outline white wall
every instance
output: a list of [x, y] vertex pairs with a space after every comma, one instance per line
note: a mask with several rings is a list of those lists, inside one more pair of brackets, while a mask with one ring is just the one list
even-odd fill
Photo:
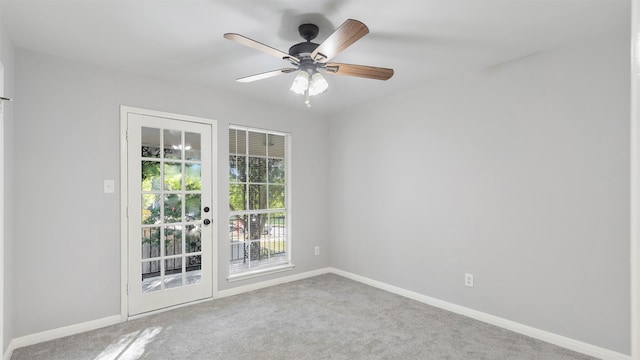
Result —
[[[2, 289], [0, 293], [1, 298], [0, 315], [0, 336], [2, 340], [1, 350], [3, 355], [13, 336], [13, 312], [14, 308], [13, 289], [13, 241], [14, 237], [13, 214], [12, 210], [14, 199], [13, 191], [14, 187], [13, 176], [13, 144], [13, 103], [3, 103], [2, 153], [4, 170], [2, 182], [4, 187], [0, 189], [3, 193], [3, 208], [1, 212], [3, 217], [2, 225], [0, 229], [2, 233], [2, 241], [0, 241], [0, 271]], [[6, 97], [13, 97], [13, 43], [0, 22], [0, 61], [4, 68], [4, 87], [0, 93]]]
[[640, 360], [640, 4], [639, 0], [633, 0], [632, 5], [631, 18], [631, 62], [632, 66], [631, 81], [631, 122], [630, 126], [631, 138], [631, 197], [630, 201], [631, 215], [631, 300], [632, 307], [631, 314], [631, 352], [633, 360]]
[[[630, 354], [629, 223], [629, 124], [630, 112], [629, 33], [604, 35], [549, 52], [534, 55], [478, 73], [468, 74], [379, 102], [330, 119], [331, 204], [331, 264], [337, 268], [463, 306], [622, 353]], [[475, 273], [475, 288], [463, 287], [463, 273]]]
[[297, 214], [293, 219], [293, 259], [297, 268], [278, 277], [328, 267], [328, 255], [313, 256], [313, 246], [329, 247], [325, 232], [328, 221], [328, 184], [321, 175], [328, 170], [328, 123], [323, 119], [305, 112], [288, 111], [278, 107], [208, 90], [125, 74], [21, 49], [15, 49], [15, 98], [15, 142], [21, 150], [15, 153], [16, 190], [15, 222], [16, 230], [15, 251], [15, 299], [14, 338], [64, 326], [120, 314], [120, 279], [119, 194], [102, 194], [103, 179], [119, 179], [119, 105], [127, 105], [218, 120], [219, 187], [218, 288], [224, 289], [264, 280], [270, 277], [230, 283], [226, 283], [228, 248], [228, 197], [226, 164], [228, 160], [227, 131], [229, 123], [291, 132], [294, 149], [293, 204]]

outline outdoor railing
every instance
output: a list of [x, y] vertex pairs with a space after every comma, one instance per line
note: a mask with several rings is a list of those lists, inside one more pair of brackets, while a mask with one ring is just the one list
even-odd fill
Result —
[[251, 220], [251, 224], [259, 223], [253, 214], [251, 219], [246, 217], [230, 220], [230, 259], [231, 263], [257, 261], [273, 258], [278, 255], [286, 253], [286, 230], [284, 217], [271, 217], [268, 223], [246, 231], [246, 225]]
[[[238, 268], [246, 268], [250, 262], [255, 262], [251, 267], [265, 261], [281, 258], [286, 254], [286, 230], [285, 217], [268, 217], [264, 215], [264, 219], [260, 219], [260, 215], [247, 215], [230, 220], [229, 224], [230, 238], [230, 263], [238, 265]], [[146, 261], [142, 263], [142, 279], [157, 277], [161, 274], [161, 261], [165, 261], [165, 275], [182, 273], [182, 259], [189, 259], [190, 263], [185, 265], [186, 272], [195, 271], [201, 268], [200, 256], [188, 256], [167, 259]], [[142, 259], [152, 259], [161, 257], [159, 232], [153, 233], [151, 228], [143, 229]], [[165, 255], [182, 254], [182, 241], [171, 241], [168, 237], [172, 233], [166, 228], [165, 241]]]
[[[178, 257], [161, 260], [156, 260], [146, 261], [142, 263], [142, 279], [157, 277], [161, 275], [161, 261], [165, 261], [165, 275], [176, 274], [182, 272], [182, 261], [186, 258], [185, 271], [187, 272], [201, 270], [201, 256], [187, 256], [185, 257]], [[161, 254], [160, 250], [160, 237], [159, 228], [143, 228], [141, 254], [143, 259], [149, 259], [160, 258]], [[167, 227], [165, 230], [165, 256], [178, 255], [183, 254], [182, 243], [182, 229], [178, 227]], [[200, 251], [200, 236], [198, 231], [193, 237], [187, 234], [186, 245], [190, 251]]]

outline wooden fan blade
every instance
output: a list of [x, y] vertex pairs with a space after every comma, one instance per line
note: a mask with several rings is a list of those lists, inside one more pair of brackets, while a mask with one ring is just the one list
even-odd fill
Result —
[[367, 26], [358, 20], [348, 19], [339, 27], [323, 42], [310, 54], [311, 58], [315, 61], [321, 63], [325, 63], [334, 57], [339, 53], [370, 32]]
[[289, 73], [299, 70], [295, 68], [284, 68], [282, 69], [267, 72], [253, 75], [241, 78], [236, 79], [236, 81], [246, 83], [264, 79], [268, 78], [287, 73]]
[[276, 57], [286, 60], [292, 60], [299, 64], [300, 60], [297, 58], [279, 50], [246, 37], [235, 33], [224, 33], [224, 38], [252, 48], [263, 52]]
[[360, 77], [381, 80], [386, 80], [392, 77], [394, 73], [394, 70], [389, 68], [383, 68], [370, 66], [336, 63], [328, 63], [324, 68], [325, 71], [340, 75]]

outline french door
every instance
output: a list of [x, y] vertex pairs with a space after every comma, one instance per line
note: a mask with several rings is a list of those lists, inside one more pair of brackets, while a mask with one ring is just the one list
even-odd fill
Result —
[[127, 200], [128, 316], [135, 315], [192, 301], [213, 297], [213, 238], [215, 231], [213, 193], [214, 148], [212, 141], [215, 130], [211, 121], [207, 123], [192, 121], [198, 118], [178, 119], [179, 115], [164, 116], [160, 113], [133, 112], [126, 112], [127, 164]]

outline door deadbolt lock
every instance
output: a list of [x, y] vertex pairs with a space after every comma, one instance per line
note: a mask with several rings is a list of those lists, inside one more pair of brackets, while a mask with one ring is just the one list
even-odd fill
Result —
[[210, 208], [208, 207], [204, 207], [203, 211], [206, 213], [210, 211]]

